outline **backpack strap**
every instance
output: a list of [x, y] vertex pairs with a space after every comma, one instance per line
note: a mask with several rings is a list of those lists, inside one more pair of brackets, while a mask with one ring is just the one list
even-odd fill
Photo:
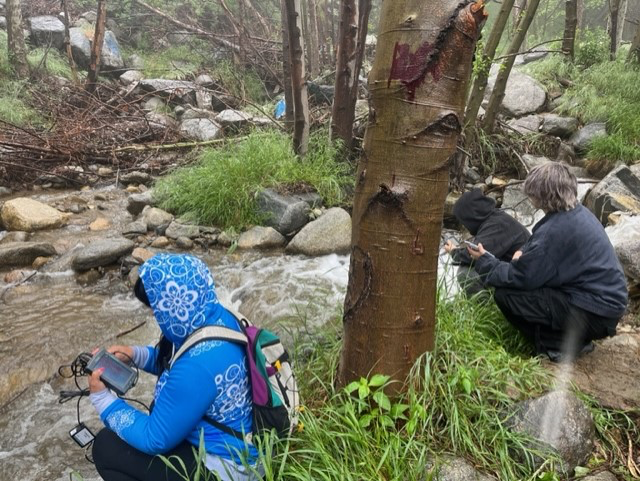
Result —
[[233, 342], [244, 345], [248, 342], [245, 334], [227, 327], [221, 326], [205, 326], [194, 331], [185, 341], [178, 351], [174, 355], [169, 363], [169, 367], [172, 367], [175, 362], [189, 349], [199, 343], [208, 340], [221, 340]]

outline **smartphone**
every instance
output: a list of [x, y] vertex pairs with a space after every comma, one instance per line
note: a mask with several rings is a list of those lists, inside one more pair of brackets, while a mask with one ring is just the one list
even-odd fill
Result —
[[477, 244], [464, 240], [466, 241], [462, 241], [473, 250], [479, 250], [479, 248]]
[[104, 368], [101, 378], [105, 385], [122, 396], [127, 391], [135, 384], [137, 377], [137, 373], [133, 368], [126, 364], [104, 349], [102, 349], [94, 355], [86, 366], [86, 370], [91, 373], [97, 369]]

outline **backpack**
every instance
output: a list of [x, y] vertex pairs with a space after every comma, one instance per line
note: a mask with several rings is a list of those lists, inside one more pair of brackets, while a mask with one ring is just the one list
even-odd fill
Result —
[[224, 306], [228, 311], [235, 316], [243, 332], [241, 332], [222, 326], [206, 326], [198, 329], [191, 334], [170, 360], [171, 367], [181, 355], [198, 343], [209, 340], [222, 340], [244, 345], [247, 357], [252, 399], [253, 423], [252, 433], [244, 433], [236, 431], [231, 428], [208, 417], [204, 417], [205, 421], [228, 434], [251, 443], [253, 435], [259, 435], [266, 431], [275, 430], [280, 437], [290, 435], [298, 425], [299, 398], [297, 384], [289, 360], [289, 356], [277, 335], [270, 331], [256, 327], [240, 313]]

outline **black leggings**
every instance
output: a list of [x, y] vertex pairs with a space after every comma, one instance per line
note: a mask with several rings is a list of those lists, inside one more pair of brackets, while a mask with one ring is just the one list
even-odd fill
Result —
[[[112, 431], [106, 428], [98, 433], [94, 441], [92, 451], [96, 469], [104, 481], [184, 481], [184, 476], [180, 476], [165, 464], [159, 457], [146, 454], [134, 448], [121, 439]], [[194, 446], [185, 441], [172, 450], [164, 454], [166, 459], [176, 455], [183, 461], [188, 471], [187, 478], [195, 471], [197, 464], [194, 453]], [[181, 470], [179, 465], [174, 459], [172, 464]], [[212, 473], [210, 479], [217, 479]]]

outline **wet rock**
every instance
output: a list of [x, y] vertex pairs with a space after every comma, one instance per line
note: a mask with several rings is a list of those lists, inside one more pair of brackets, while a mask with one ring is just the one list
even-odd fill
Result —
[[576, 132], [578, 127], [578, 123], [577, 119], [569, 117], [564, 117], [554, 114], [545, 114], [543, 117], [543, 121], [540, 130], [544, 133], [562, 138], [568, 138]]
[[216, 122], [214, 120], [202, 118], [192, 119], [183, 120], [179, 128], [181, 133], [185, 136], [189, 138], [201, 141], [206, 141], [218, 139], [223, 137], [223, 128]]
[[194, 247], [194, 243], [190, 238], [186, 237], [178, 237], [175, 241], [177, 247], [184, 250], [190, 250]]
[[126, 86], [130, 85], [143, 79], [143, 73], [137, 70], [128, 70], [122, 74], [119, 78], [120, 83]]
[[29, 17], [28, 22], [30, 30], [30, 35], [32, 43], [36, 46], [45, 47], [51, 46], [57, 49], [62, 49], [64, 44], [65, 28], [63, 23], [55, 16], [46, 15], [44, 16]]
[[125, 238], [115, 238], [111, 239], [100, 239], [79, 250], [75, 255], [70, 266], [77, 271], [84, 271], [98, 267], [106, 266], [115, 262], [120, 258], [131, 253], [135, 246], [133, 242]]
[[[543, 87], [538, 81], [527, 75], [517, 70], [512, 70], [507, 83], [504, 99], [502, 103], [502, 109], [509, 117], [519, 117], [538, 112], [543, 108], [546, 102], [546, 93]], [[496, 80], [499, 67], [497, 65], [492, 68], [485, 93], [485, 102], [488, 102]]]
[[153, 248], [156, 248], [163, 249], [167, 247], [171, 244], [170, 240], [166, 237], [162, 236], [160, 236], [153, 241], [150, 246]]
[[3, 224], [7, 230], [32, 232], [39, 230], [55, 228], [62, 226], [68, 220], [61, 212], [47, 205], [29, 198], [15, 198], [4, 203], [0, 214]]
[[287, 235], [298, 230], [308, 222], [309, 218], [308, 214], [311, 207], [308, 202], [299, 196], [294, 196], [281, 195], [271, 189], [266, 189], [258, 193], [257, 197], [258, 213], [265, 218], [265, 225], [273, 228], [282, 234]]
[[152, 189], [147, 191], [139, 194], [133, 194], [128, 197], [127, 202], [127, 210], [131, 215], [136, 216], [140, 214], [146, 206], [150, 206], [154, 204], [153, 193]]
[[95, 220], [89, 225], [89, 230], [92, 231], [101, 231], [108, 230], [111, 226], [111, 224], [109, 220], [105, 218], [101, 217], [100, 217]]
[[139, 248], [136, 248], [132, 251], [131, 256], [139, 264], [144, 263], [155, 255], [154, 253], [146, 249], [137, 247]]
[[570, 137], [569, 142], [575, 149], [579, 153], [586, 153], [591, 144], [595, 138], [602, 137], [607, 135], [606, 128], [606, 124], [602, 123], [594, 123], [586, 125]]
[[132, 184], [137, 184], [150, 185], [153, 181], [153, 177], [149, 174], [145, 172], [138, 171], [134, 171], [122, 175], [120, 178], [120, 182], [127, 185]]
[[224, 247], [228, 247], [238, 240], [238, 235], [234, 233], [227, 231], [222, 231], [217, 237], [217, 243], [222, 246]]
[[42, 257], [38, 257], [33, 261], [32, 266], [32, 268], [37, 270], [44, 266], [52, 260], [52, 258], [51, 257], [47, 257], [41, 256]]
[[226, 109], [219, 113], [215, 118], [216, 121], [225, 128], [238, 129], [247, 124], [251, 120], [252, 116], [244, 112], [232, 109]]
[[[576, 466], [583, 465], [589, 458], [594, 447], [595, 426], [588, 408], [573, 393], [566, 391], [553, 391], [541, 397], [522, 402], [515, 406], [513, 415], [508, 418], [506, 422], [507, 426], [515, 432], [525, 433], [533, 437], [536, 441], [534, 446], [544, 451], [550, 449], [554, 451], [561, 457], [563, 464], [561, 471], [565, 473], [571, 473]], [[542, 464], [545, 460], [539, 458], [534, 461], [538, 467]]]
[[56, 251], [52, 244], [41, 242], [11, 242], [0, 244], [0, 266], [30, 266], [37, 257], [47, 257], [56, 255]]
[[29, 236], [29, 232], [19, 231], [14, 231], [10, 232], [7, 232], [1, 240], [0, 238], [0, 244], [4, 243], [19, 242], [24, 242], [28, 240]]
[[351, 246], [351, 234], [352, 228], [351, 217], [344, 209], [338, 208], [332, 208], [327, 210], [325, 214], [305, 226], [291, 241], [286, 247], [286, 251], [290, 253], [298, 253], [313, 256], [318, 256], [333, 253], [349, 253]]
[[198, 225], [185, 224], [175, 221], [173, 221], [167, 228], [164, 235], [170, 239], [177, 239], [180, 237], [185, 237], [191, 239], [197, 238], [200, 234], [200, 229]]
[[620, 166], [612, 171], [599, 183], [594, 187], [586, 198], [584, 203], [605, 226], [608, 221], [608, 215], [616, 211], [619, 211], [636, 214], [640, 214], [640, 178], [633, 173], [627, 166]]
[[126, 237], [136, 237], [140, 235], [143, 235], [147, 233], [147, 226], [146, 222], [142, 220], [139, 220], [126, 225], [121, 234]]
[[133, 267], [132, 267], [127, 276], [127, 279], [130, 286], [134, 286], [137, 281], [139, 278], [139, 266], [135, 266]]
[[153, 231], [163, 235], [168, 227], [174, 219], [173, 215], [163, 210], [153, 207], [146, 206], [142, 212], [142, 216], [141, 220], [146, 223], [147, 229], [149, 231]]
[[144, 79], [139, 82], [139, 86], [143, 91], [166, 98], [171, 98], [172, 102], [176, 103], [191, 104], [195, 104], [195, 91], [198, 86], [194, 83], [189, 81], [160, 79]]
[[3, 279], [5, 283], [15, 284], [21, 282], [26, 279], [35, 274], [35, 271], [25, 270], [13, 270], [4, 275]]
[[524, 135], [538, 133], [541, 125], [542, 125], [542, 116], [533, 114], [535, 115], [529, 115], [517, 119], [513, 119], [508, 122], [508, 125], [514, 130]]
[[238, 247], [244, 249], [265, 249], [281, 247], [286, 244], [286, 239], [277, 231], [271, 227], [256, 226], [248, 230], [241, 234], [238, 240]]
[[93, 198], [95, 199], [93, 200], [105, 202], [109, 200], [109, 198], [106, 194], [102, 193], [96, 193]]
[[97, 269], [90, 269], [90, 270], [76, 274], [76, 282], [81, 285], [86, 286], [92, 285], [98, 282], [104, 274]]
[[496, 478], [478, 472], [469, 462], [462, 458], [452, 458], [454, 457], [439, 461], [435, 466], [430, 461], [428, 468], [430, 471], [435, 469], [433, 480], [436, 481], [495, 481]]

